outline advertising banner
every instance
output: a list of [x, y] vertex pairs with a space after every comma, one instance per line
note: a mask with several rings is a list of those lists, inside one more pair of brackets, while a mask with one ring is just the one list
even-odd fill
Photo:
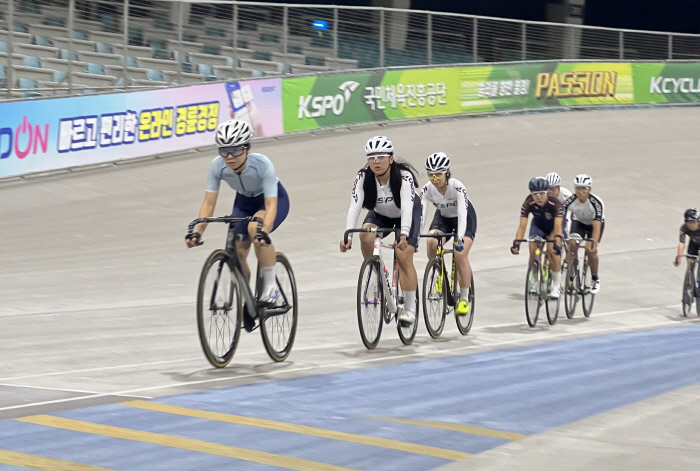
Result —
[[559, 106], [614, 104], [635, 103], [631, 63], [546, 63], [517, 65], [464, 67], [460, 69], [461, 105], [461, 112], [511, 110]]
[[636, 63], [632, 65], [634, 73], [634, 92], [636, 101], [640, 103], [695, 103], [700, 102], [700, 64], [694, 63]]
[[459, 97], [459, 79], [458, 68], [438, 68], [391, 71], [372, 73], [284, 79], [283, 84], [284, 132], [290, 132], [357, 123], [398, 119], [456, 114], [460, 112]]
[[281, 96], [281, 82], [279, 78], [223, 84], [205, 84], [182, 88], [164, 89], [139, 92], [15, 102], [0, 104], [0, 177], [36, 172], [176, 151], [213, 144], [213, 133], [220, 121], [229, 119], [234, 116], [251, 121], [257, 136], [274, 136], [282, 133]]

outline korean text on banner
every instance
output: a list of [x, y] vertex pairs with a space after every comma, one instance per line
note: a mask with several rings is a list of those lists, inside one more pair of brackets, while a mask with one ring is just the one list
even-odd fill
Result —
[[[281, 84], [279, 78], [237, 83], [238, 91], [228, 90], [228, 84], [210, 84], [179, 88], [127, 93], [15, 102], [0, 104], [0, 177], [16, 175], [172, 152], [213, 144], [213, 133], [220, 121], [236, 117], [250, 121], [259, 137], [282, 134], [281, 99]], [[233, 106], [237, 100], [240, 106]]]

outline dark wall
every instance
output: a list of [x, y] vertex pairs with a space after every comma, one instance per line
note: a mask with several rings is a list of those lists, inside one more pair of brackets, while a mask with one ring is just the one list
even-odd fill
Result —
[[696, 33], [700, 33], [700, 2], [696, 0], [593, 0], [586, 0], [585, 24], [599, 26], [634, 29]]

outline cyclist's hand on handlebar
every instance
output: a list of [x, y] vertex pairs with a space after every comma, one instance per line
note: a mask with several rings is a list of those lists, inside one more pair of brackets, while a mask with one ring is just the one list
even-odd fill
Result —
[[519, 244], [514, 244], [510, 249], [510, 250], [513, 255], [517, 255], [519, 254], [520, 246]]
[[186, 244], [188, 248], [192, 248], [199, 245], [202, 245], [201, 240], [201, 236], [199, 233], [195, 232], [194, 233], [186, 235], [185, 240], [186, 240]]
[[395, 242], [394, 246], [400, 250], [404, 250], [408, 247], [407, 241], [407, 237], [405, 234], [401, 234], [400, 238], [399, 238], [398, 242]]
[[348, 243], [346, 245], [342, 239], [340, 242], [340, 251], [343, 253], [351, 249], [352, 245], [352, 239], [348, 239]]
[[676, 256], [673, 263], [675, 267], [678, 267], [680, 264], [681, 260], [681, 256]]

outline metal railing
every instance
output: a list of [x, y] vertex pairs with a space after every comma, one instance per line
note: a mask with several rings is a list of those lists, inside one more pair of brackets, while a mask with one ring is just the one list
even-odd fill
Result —
[[227, 0], [190, 1], [145, 0], [0, 0], [0, 99], [88, 93], [107, 90], [127, 90], [209, 81], [362, 68], [561, 59], [580, 60], [667, 60], [700, 59], [700, 35], [629, 30], [492, 18], [468, 15], [374, 7], [351, 7], [262, 3]]

